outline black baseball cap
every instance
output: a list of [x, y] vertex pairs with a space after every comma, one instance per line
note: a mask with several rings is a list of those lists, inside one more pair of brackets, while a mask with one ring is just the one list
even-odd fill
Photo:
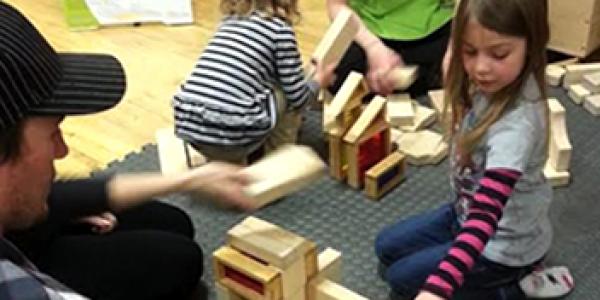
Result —
[[36, 28], [14, 7], [0, 1], [0, 131], [9, 128], [27, 116], [36, 115], [72, 115], [92, 113], [111, 108], [119, 102], [125, 92], [126, 84], [124, 71], [120, 62], [114, 56], [101, 54], [57, 53]]

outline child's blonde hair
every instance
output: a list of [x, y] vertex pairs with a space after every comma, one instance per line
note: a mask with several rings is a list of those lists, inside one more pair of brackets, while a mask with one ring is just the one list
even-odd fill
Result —
[[220, 7], [222, 13], [228, 15], [244, 16], [256, 10], [267, 13], [271, 17], [278, 17], [290, 24], [294, 23], [300, 19], [300, 13], [297, 6], [297, 0], [221, 0]]
[[[549, 37], [548, 12], [547, 0], [460, 0], [453, 23], [452, 34], [452, 57], [449, 66], [445, 84], [445, 108], [451, 105], [452, 111], [451, 122], [443, 122], [449, 125], [448, 131], [452, 138], [456, 138], [457, 131], [467, 112], [472, 106], [472, 99], [474, 88], [465, 71], [462, 57], [463, 37], [465, 30], [470, 18], [474, 18], [485, 28], [506, 35], [524, 38], [526, 42], [526, 56], [524, 66], [516, 80], [491, 96], [490, 107], [472, 130], [458, 136], [457, 147], [461, 156], [461, 163], [465, 164], [474, 148], [487, 131], [508, 109], [514, 105], [527, 78], [532, 74], [536, 80], [542, 95], [542, 101], [546, 101], [545, 69], [546, 65], [546, 47]], [[548, 111], [546, 106], [546, 114], [548, 120]]]

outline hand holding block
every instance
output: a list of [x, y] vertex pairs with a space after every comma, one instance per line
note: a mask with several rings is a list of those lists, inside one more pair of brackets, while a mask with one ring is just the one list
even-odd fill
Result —
[[306, 146], [290, 145], [284, 145], [253, 165], [247, 167], [241, 171], [255, 181], [245, 188], [245, 192], [256, 200], [258, 207], [263, 206], [276, 200], [281, 197], [296, 191], [306, 186], [324, 174], [325, 164], [313, 150]]
[[418, 77], [418, 66], [405, 66], [403, 67], [399, 67], [392, 70], [387, 74], [395, 83], [394, 88], [397, 90], [404, 90], [411, 86]]

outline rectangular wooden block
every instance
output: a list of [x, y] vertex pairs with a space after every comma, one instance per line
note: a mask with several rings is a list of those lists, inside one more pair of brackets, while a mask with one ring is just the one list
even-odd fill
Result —
[[155, 136], [157, 143], [157, 150], [159, 158], [161, 173], [167, 175], [177, 174], [186, 171], [192, 167], [197, 167], [207, 162], [206, 158], [200, 153], [187, 144], [182, 140], [175, 136], [173, 128], [163, 128], [156, 131]]
[[351, 72], [346, 79], [338, 92], [334, 97], [328, 107], [324, 112], [323, 117], [324, 131], [327, 132], [332, 129], [336, 125], [340, 125], [346, 129], [352, 125], [356, 120], [348, 120], [344, 114], [345, 112], [352, 111], [356, 109], [359, 109], [362, 103], [362, 99], [368, 92], [368, 88], [364, 82], [362, 74], [355, 72]]
[[600, 94], [595, 94], [597, 95], [591, 95], [587, 97], [586, 98], [583, 105], [585, 109], [593, 115], [595, 116], [599, 116], [600, 114]]
[[560, 187], [568, 185], [570, 182], [570, 173], [567, 171], [557, 171], [548, 163], [546, 163], [544, 170], [544, 175], [552, 187]]
[[368, 197], [374, 200], [378, 199], [399, 184], [405, 177], [406, 163], [404, 155], [396, 151], [395, 151], [379, 163], [368, 170], [365, 176], [365, 192]]
[[430, 126], [436, 121], [437, 113], [434, 109], [418, 104], [416, 101], [411, 101], [414, 108], [415, 114], [413, 124], [411, 125], [400, 126], [400, 130], [408, 132], [414, 132], [425, 129]]
[[302, 237], [269, 222], [268, 222], [252, 216], [248, 217], [228, 231], [227, 236], [227, 244], [232, 247], [268, 263], [282, 270], [286, 269], [299, 259], [304, 259], [305, 254], [309, 250], [311, 245], [309, 241]]
[[278, 269], [260, 262], [230, 247], [225, 246], [220, 248], [213, 253], [213, 264], [215, 271], [215, 278], [218, 283], [231, 290], [236, 294], [248, 299], [257, 300], [279, 300], [282, 295], [281, 275]]
[[591, 93], [580, 84], [574, 84], [569, 87], [569, 89], [568, 94], [572, 101], [577, 104], [581, 104], [585, 98], [586, 97], [590, 95]]
[[329, 280], [324, 280], [315, 285], [316, 293], [315, 299], [318, 300], [366, 300], [368, 299], [356, 293], [341, 285], [336, 283]]
[[380, 116], [384, 120], [387, 114], [386, 109], [386, 99], [380, 96], [375, 96], [371, 101], [366, 107], [358, 119], [354, 124], [348, 131], [344, 137], [344, 141], [348, 143], [353, 143], [357, 141], [374, 121]]
[[344, 180], [346, 177], [347, 166], [347, 162], [345, 156], [343, 145], [343, 140], [342, 135], [334, 134], [328, 134], [329, 154], [329, 172], [331, 176], [337, 180]]
[[281, 197], [294, 192], [312, 183], [323, 175], [326, 165], [314, 151], [307, 146], [293, 145], [284, 145], [254, 164], [245, 168], [242, 172], [252, 178], [253, 182], [245, 188], [244, 192], [254, 198], [258, 207], [263, 206], [277, 200]]
[[412, 100], [409, 98], [400, 97], [396, 97], [393, 95], [388, 97], [387, 108], [387, 113], [388, 119], [391, 125], [396, 127], [405, 126], [412, 126], [414, 123], [415, 115], [415, 111]]
[[585, 74], [600, 72], [600, 63], [582, 63], [580, 64], [566, 65], [565, 67], [566, 73], [563, 79], [563, 87], [568, 88], [572, 85], [575, 84], [581, 83]]
[[600, 72], [597, 72], [593, 73], [587, 74], [583, 76], [583, 84], [584, 88], [585, 88], [593, 94], [597, 94], [600, 93]]
[[547, 83], [552, 86], [560, 86], [562, 82], [562, 80], [566, 72], [566, 71], [562, 66], [552, 65], [548, 65], [546, 68], [545, 75]]
[[561, 103], [556, 98], [548, 98], [548, 105], [550, 113], [550, 139], [548, 157], [548, 162], [552, 167], [554, 169], [558, 171], [567, 171], [569, 168], [572, 149], [572, 146], [569, 140], [566, 124], [566, 117], [565, 110]]
[[[338, 13], [332, 23], [328, 28], [320, 42], [316, 47], [312, 57], [318, 61], [326, 65], [333, 64], [337, 65], [352, 42], [359, 29], [359, 24], [353, 18], [353, 12], [349, 9], [341, 9]], [[314, 72], [311, 64], [307, 73], [310, 77]]]

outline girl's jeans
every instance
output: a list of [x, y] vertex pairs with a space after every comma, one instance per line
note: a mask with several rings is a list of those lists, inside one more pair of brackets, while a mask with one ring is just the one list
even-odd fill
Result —
[[[383, 268], [382, 277], [391, 286], [393, 293], [405, 297], [411, 297], [415, 296], [430, 274], [437, 269], [440, 262], [446, 255], [451, 246], [458, 231], [459, 225], [452, 204], [447, 204], [435, 210], [400, 221], [382, 230], [378, 235], [375, 242], [375, 251]], [[455, 292], [453, 299], [485, 299], [512, 300], [527, 299], [518, 285], [519, 280], [531, 272], [536, 264], [522, 267], [510, 267], [493, 262], [481, 256], [477, 260], [471, 271], [465, 275], [465, 281], [462, 287]]]

